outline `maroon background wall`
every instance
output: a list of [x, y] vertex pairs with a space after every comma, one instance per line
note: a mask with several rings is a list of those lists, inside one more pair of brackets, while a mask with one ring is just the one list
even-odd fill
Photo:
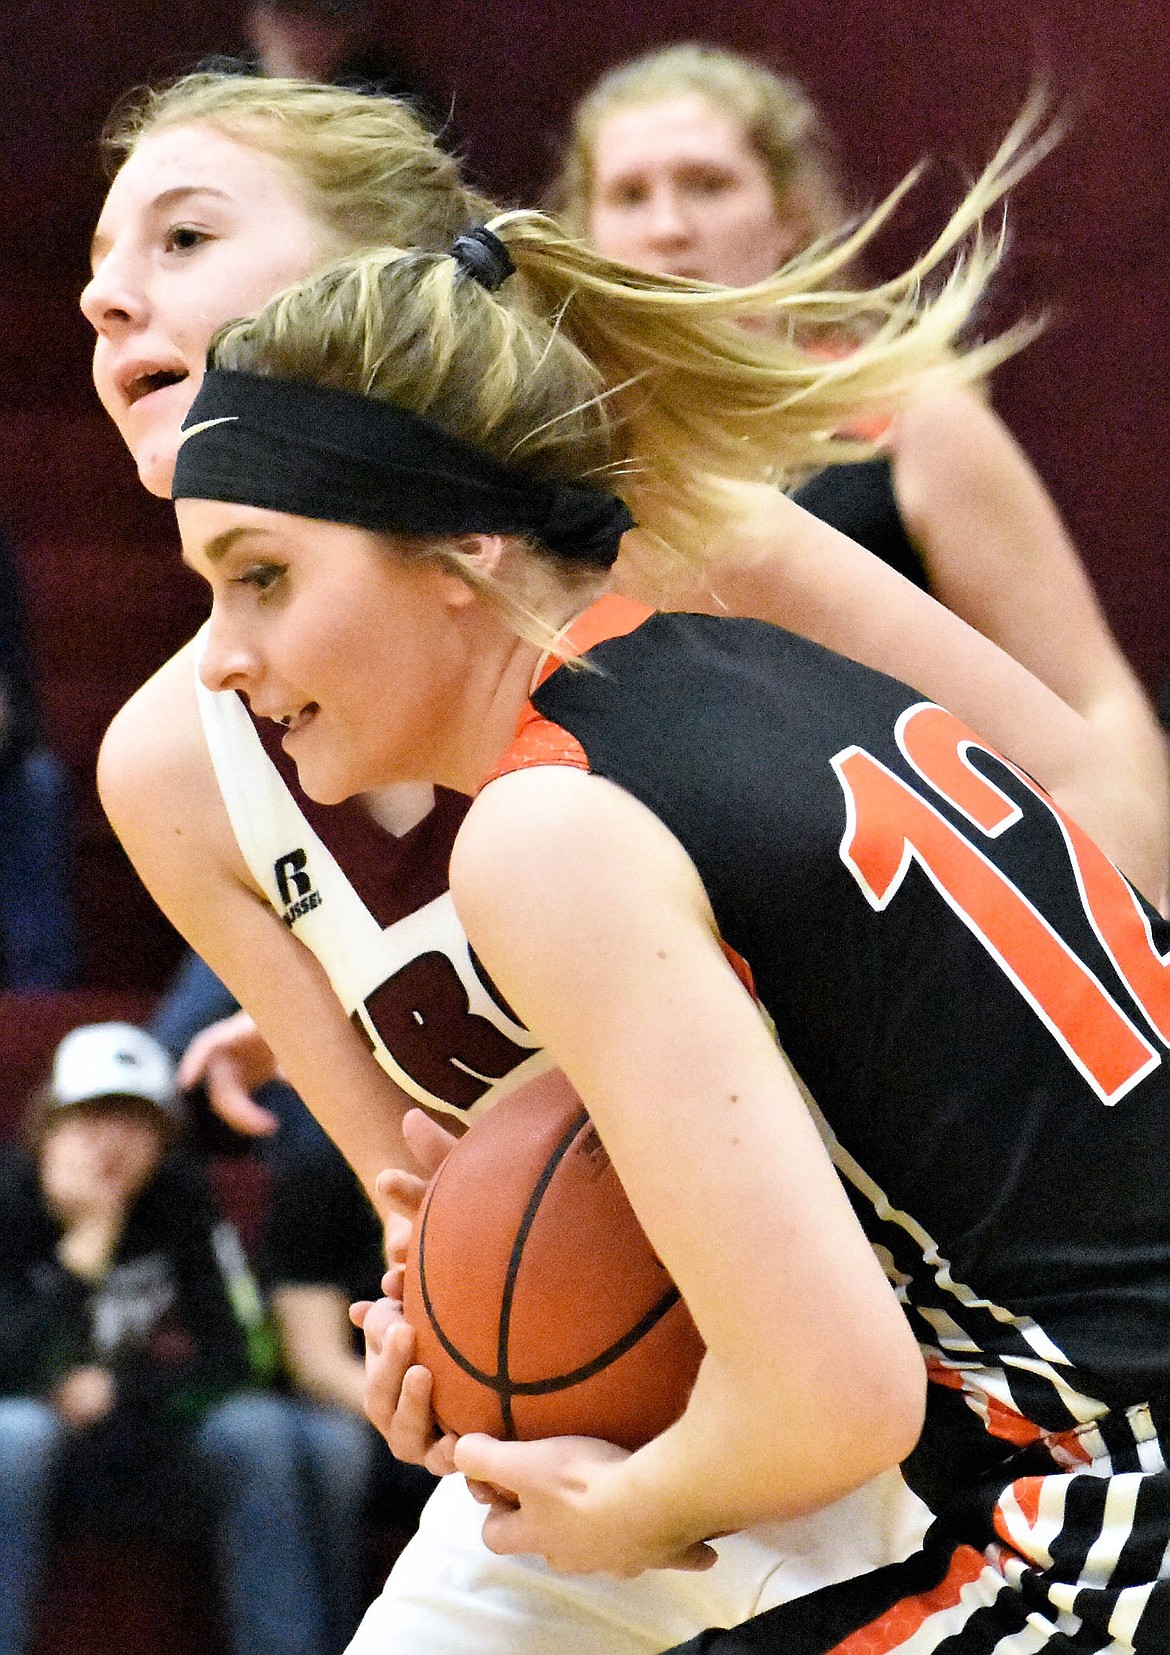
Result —
[[[548, 172], [566, 106], [607, 62], [670, 38], [707, 38], [766, 55], [805, 79], [840, 138], [846, 167], [862, 199], [877, 197], [925, 153], [941, 161], [883, 244], [880, 261], [891, 267], [938, 226], [968, 173], [989, 153], [1035, 77], [1044, 78], [1071, 121], [1068, 139], [1016, 196], [1013, 247], [996, 314], [1048, 308], [1053, 318], [1045, 338], [999, 375], [996, 399], [1062, 504], [1120, 638], [1148, 683], [1158, 682], [1170, 656], [1169, 526], [1160, 458], [1170, 445], [1170, 415], [1163, 373], [1170, 208], [1165, 132], [1170, 43], [1154, 0], [871, 0], [744, 0], [717, 9], [709, 0], [664, 0], [639, 8], [629, 0], [436, 0], [398, 12], [385, 0], [382, 32], [424, 84], [453, 108], [453, 125], [476, 176], [502, 199], [530, 199]], [[87, 789], [98, 734], [121, 700], [194, 626], [202, 599], [178, 569], [167, 509], [144, 498], [87, 385], [88, 337], [74, 305], [101, 191], [93, 139], [110, 104], [130, 84], [188, 66], [201, 54], [238, 45], [240, 6], [229, 0], [188, 7], [135, 0], [6, 0], [0, 41], [0, 512], [21, 538], [51, 729], [82, 779], [82, 864], [89, 933], [99, 938], [120, 927], [116, 949], [96, 941], [88, 972], [99, 981], [153, 982], [175, 949], [132, 884]]]

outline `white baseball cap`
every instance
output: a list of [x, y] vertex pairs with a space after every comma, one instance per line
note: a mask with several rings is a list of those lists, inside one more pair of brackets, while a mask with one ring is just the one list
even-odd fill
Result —
[[175, 1066], [166, 1049], [143, 1029], [125, 1022], [103, 1022], [78, 1027], [65, 1036], [55, 1053], [50, 1086], [52, 1108], [59, 1109], [107, 1098], [135, 1098], [151, 1103], [175, 1125], [184, 1119], [176, 1083]]

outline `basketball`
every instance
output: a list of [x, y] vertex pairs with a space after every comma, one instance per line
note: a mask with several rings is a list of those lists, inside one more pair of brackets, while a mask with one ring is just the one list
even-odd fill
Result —
[[683, 1411], [703, 1353], [702, 1341], [673, 1283], [643, 1233], [581, 1100], [563, 1076], [554, 1071], [520, 1087], [476, 1120], [437, 1170], [416, 1219], [405, 1271], [404, 1311], [417, 1336], [417, 1360], [433, 1373], [433, 1411], [443, 1429], [458, 1434], [480, 1431], [508, 1440], [586, 1434], [633, 1450], [665, 1429]]

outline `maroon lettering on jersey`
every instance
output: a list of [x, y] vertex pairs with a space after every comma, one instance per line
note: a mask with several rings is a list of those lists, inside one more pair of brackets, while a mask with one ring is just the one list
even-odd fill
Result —
[[467, 991], [451, 960], [443, 952], [429, 951], [410, 961], [369, 995], [363, 1003], [371, 1022], [398, 1066], [423, 1090], [454, 1108], [470, 1109], [491, 1086], [531, 1055], [530, 1049], [514, 1043], [486, 1017], [471, 1011]]

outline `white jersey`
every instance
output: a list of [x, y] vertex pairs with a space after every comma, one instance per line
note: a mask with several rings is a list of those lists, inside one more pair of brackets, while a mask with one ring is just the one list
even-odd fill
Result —
[[347, 849], [338, 809], [317, 807], [295, 793], [270, 756], [242, 699], [233, 691], [209, 691], [196, 676], [196, 693], [211, 761], [237, 843], [250, 872], [273, 909], [321, 963], [342, 1006], [386, 1073], [415, 1101], [463, 1115], [502, 1090], [549, 1067], [548, 1059], [478, 969], [446, 885], [447, 858], [462, 812], [456, 801], [424, 826], [398, 837], [367, 818], [364, 831], [385, 864], [384, 877], [427, 895], [421, 905], [392, 915], [354, 887], [354, 857]]

